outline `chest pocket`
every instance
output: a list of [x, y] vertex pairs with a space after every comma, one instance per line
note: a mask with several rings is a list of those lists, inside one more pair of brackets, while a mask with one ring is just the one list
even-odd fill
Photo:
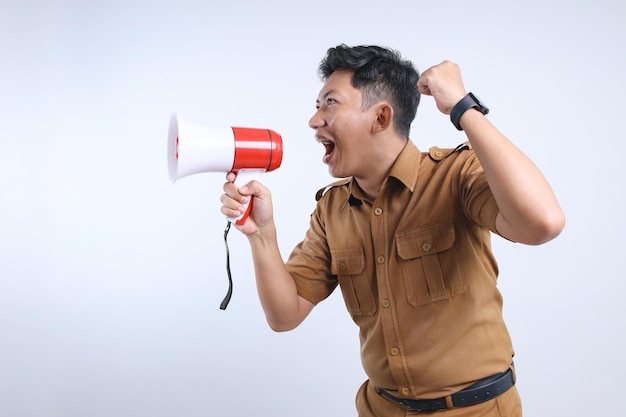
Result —
[[355, 316], [372, 315], [376, 313], [376, 303], [373, 288], [373, 282], [366, 276], [365, 269], [365, 257], [363, 248], [355, 248], [353, 249], [341, 249], [331, 250], [331, 273], [337, 276], [346, 305], [350, 313]]
[[453, 222], [450, 221], [428, 225], [421, 228], [397, 234], [396, 239], [397, 252], [400, 259], [399, 263], [408, 303], [414, 306], [441, 301], [466, 290], [467, 284], [460, 267], [459, 255], [454, 247], [455, 231]]

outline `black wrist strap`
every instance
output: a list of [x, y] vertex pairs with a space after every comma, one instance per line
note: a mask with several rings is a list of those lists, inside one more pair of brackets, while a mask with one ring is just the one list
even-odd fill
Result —
[[227, 293], [225, 297], [220, 306], [220, 310], [225, 310], [229, 303], [232, 295], [233, 289], [233, 284], [231, 272], [230, 267], [230, 260], [228, 244], [227, 237], [232, 223], [228, 220], [224, 233], [224, 239], [226, 250], [226, 268], [229, 285]]
[[454, 106], [450, 114], [450, 119], [453, 124], [459, 131], [463, 130], [460, 124], [460, 120], [463, 115], [467, 110], [471, 108], [475, 108], [484, 114], [488, 114], [489, 109], [482, 105], [478, 99], [470, 92]]

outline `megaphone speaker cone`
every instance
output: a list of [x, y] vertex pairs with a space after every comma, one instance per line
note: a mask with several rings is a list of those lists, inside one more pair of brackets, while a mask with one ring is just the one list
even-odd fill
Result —
[[235, 153], [234, 135], [231, 127], [220, 128], [204, 127], [180, 119], [175, 113], [170, 120], [168, 143], [168, 165], [169, 175], [172, 182], [189, 175], [206, 172], [228, 172], [232, 170]]

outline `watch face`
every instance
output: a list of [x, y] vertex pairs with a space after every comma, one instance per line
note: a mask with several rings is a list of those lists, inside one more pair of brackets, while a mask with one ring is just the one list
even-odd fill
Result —
[[482, 106], [482, 103], [480, 99], [474, 94], [470, 92], [469, 94], [472, 99], [480, 106]]
[[476, 95], [470, 92], [470, 93], [467, 94], [475, 101], [478, 106], [480, 111], [484, 114], [488, 114], [489, 112], [489, 110]]

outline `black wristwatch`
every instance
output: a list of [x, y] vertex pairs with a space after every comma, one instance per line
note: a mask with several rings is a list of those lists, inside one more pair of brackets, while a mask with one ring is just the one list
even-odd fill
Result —
[[471, 108], [475, 108], [483, 114], [485, 115], [489, 113], [489, 109], [472, 93], [470, 92], [454, 106], [450, 114], [450, 119], [453, 124], [459, 131], [463, 130], [460, 124], [460, 120], [462, 116], [467, 110]]

